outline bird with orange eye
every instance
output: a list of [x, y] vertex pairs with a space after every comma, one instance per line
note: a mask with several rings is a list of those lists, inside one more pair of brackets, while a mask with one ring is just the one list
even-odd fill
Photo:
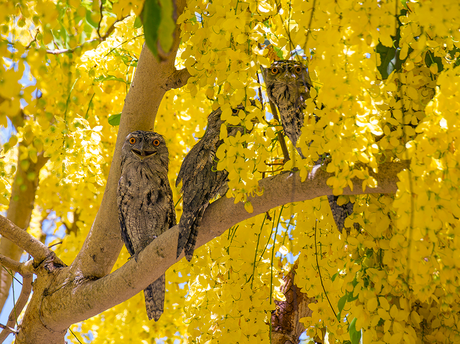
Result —
[[275, 67], [271, 67], [270, 70], [271, 74], [274, 75], [278, 74], [280, 72], [286, 72], [298, 74], [299, 76], [302, 71], [306, 70], [304, 66], [296, 65], [292, 65], [294, 66]]
[[[177, 250], [177, 258], [184, 251], [187, 260], [191, 261], [193, 257], [199, 228], [204, 213], [212, 200], [219, 195], [224, 196], [228, 189], [227, 182], [228, 170], [217, 170], [218, 159], [215, 154], [224, 140], [220, 138], [221, 127], [226, 125], [227, 136], [234, 136], [239, 132], [242, 134], [251, 132], [251, 130], [246, 129], [243, 123], [236, 125], [228, 125], [221, 117], [223, 111], [219, 108], [209, 114], [208, 118], [207, 127], [204, 135], [190, 151], [183, 161], [176, 182], [177, 187], [182, 180], [183, 206], [183, 212], [179, 224], [179, 234]], [[240, 105], [232, 110], [232, 116], [239, 117], [241, 111], [245, 111], [244, 106]], [[252, 101], [251, 105], [256, 105]]]
[[154, 132], [146, 131], [142, 131], [138, 130], [129, 134], [121, 151], [125, 152], [125, 156], [133, 155], [139, 159], [138, 161], [146, 161], [145, 159], [151, 158], [154, 155], [166, 149], [164, 138], [159, 134]]
[[304, 121], [304, 111], [306, 99], [310, 98], [310, 89], [312, 85], [307, 68], [301, 63], [297, 61], [283, 60], [281, 61], [275, 61], [270, 68], [262, 68], [263, 76], [266, 86], [266, 90], [268, 97], [278, 108], [284, 132], [289, 138], [292, 143], [297, 149], [302, 158], [304, 157], [300, 149], [296, 147], [298, 138], [300, 137]]
[[[159, 133], [139, 130], [128, 134], [122, 147], [121, 160], [121, 174], [118, 185], [117, 194], [118, 213], [122, 239], [130, 255], [137, 259], [139, 253], [161, 234], [176, 224], [176, 217], [172, 193], [168, 178], [168, 150], [164, 139]], [[144, 289], [144, 296], [148, 318], [157, 321], [160, 317], [164, 310], [165, 286], [165, 276], [163, 275]]]
[[[285, 60], [283, 61], [275, 61], [270, 68], [262, 69], [268, 97], [278, 108], [283, 128], [285, 133], [296, 148], [302, 158], [304, 158], [301, 149], [297, 147], [297, 141], [300, 136], [304, 121], [304, 114], [305, 102], [310, 96], [310, 89], [312, 85], [307, 69], [301, 62]], [[349, 202], [342, 205], [338, 205], [338, 196], [328, 195], [328, 200], [334, 220], [339, 231], [341, 232], [345, 226], [345, 221], [347, 217], [353, 213], [353, 204]]]

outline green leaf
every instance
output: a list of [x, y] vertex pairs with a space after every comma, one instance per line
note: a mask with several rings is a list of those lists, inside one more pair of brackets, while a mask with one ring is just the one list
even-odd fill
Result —
[[441, 72], [444, 68], [443, 66], [441, 57], [434, 56], [433, 52], [429, 51], [428, 50], [425, 56], [425, 63], [428, 68], [434, 63], [437, 64], [438, 68], [438, 72]]
[[357, 331], [355, 326], [356, 324], [357, 318], [354, 318], [351, 322], [349, 328], [350, 339], [352, 344], [359, 344], [361, 337], [361, 331]]
[[157, 0], [145, 0], [144, 7], [141, 15], [142, 22], [143, 20], [145, 40], [148, 47], [155, 57], [158, 58], [157, 42], [158, 38], [158, 30], [160, 26], [162, 14], [161, 11], [161, 7]]
[[346, 294], [340, 298], [338, 302], [338, 307], [339, 313], [338, 311], [337, 317], [338, 321], [340, 321], [341, 315], [341, 313], [347, 301], [348, 295]]
[[347, 292], [347, 302], [351, 302], [357, 299], [359, 297], [357, 296], [353, 296], [353, 292]]
[[98, 23], [94, 22], [91, 17], [91, 12], [92, 14], [91, 10], [88, 10], [87, 8], [86, 13], [86, 21], [89, 25], [95, 29], [99, 28], [98, 27]]
[[283, 59], [283, 53], [281, 49], [277, 47], [274, 46], [273, 49], [274, 47], [274, 51], [275, 51], [277, 56], [281, 59]]
[[[387, 79], [390, 74], [395, 70], [400, 71], [402, 64], [405, 60], [402, 61], [399, 56], [400, 50], [400, 28], [401, 24], [398, 19], [399, 24], [396, 31], [396, 35], [392, 35], [393, 43], [393, 47], [387, 47], [380, 43], [376, 46], [376, 52], [380, 54], [381, 64], [377, 68], [381, 75], [383, 80]], [[404, 16], [408, 10], [404, 9], [401, 9], [399, 15], [400, 16]], [[408, 54], [409, 55], [412, 50], [410, 47]]]
[[108, 117], [108, 121], [110, 125], [114, 126], [118, 126], [120, 124], [121, 114], [122, 113], [118, 113], [118, 114], [111, 115]]
[[175, 22], [173, 19], [173, 4], [172, 0], [160, 0], [161, 10], [161, 22], [158, 31], [159, 41], [161, 48], [165, 53], [169, 53], [172, 47], [173, 43], [173, 36], [175, 28]]
[[387, 47], [379, 43], [379, 44], [376, 49], [377, 53], [381, 54], [380, 55], [381, 62], [380, 66], [377, 67], [381, 75], [383, 80], [387, 79], [388, 77], [395, 68], [395, 63], [397, 58], [396, 53], [396, 49], [392, 47]]
[[[59, 30], [58, 31], [54, 30], [50, 30], [51, 33], [53, 37], [53, 42], [49, 44], [52, 46], [54, 42], [60, 50], [64, 48], [64, 42], [62, 42], [62, 39]], [[54, 45], [52, 49], [55, 48]]]
[[138, 28], [142, 27], [142, 22], [139, 16], [137, 17], [135, 18], [137, 19], [135, 19], [133, 27], [136, 29], [140, 29]]

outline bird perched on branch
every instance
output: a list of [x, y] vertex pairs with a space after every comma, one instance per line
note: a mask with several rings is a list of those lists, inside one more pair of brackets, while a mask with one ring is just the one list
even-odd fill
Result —
[[268, 68], [262, 68], [263, 76], [266, 87], [266, 91], [269, 98], [278, 108], [282, 125], [284, 131], [298, 151], [300, 155], [304, 158], [300, 149], [296, 147], [298, 139], [301, 135], [301, 131], [304, 121], [304, 114], [305, 102], [310, 96], [310, 89], [312, 85], [307, 68], [302, 63], [288, 60], [276, 61]]
[[[298, 138], [300, 137], [304, 121], [304, 116], [305, 102], [310, 96], [310, 90], [312, 83], [307, 68], [301, 62], [288, 60], [275, 61], [269, 68], [262, 68], [263, 76], [266, 87], [266, 91], [269, 99], [277, 106], [280, 116], [284, 132], [289, 138], [303, 159], [305, 158], [300, 149], [296, 147]], [[330, 205], [334, 220], [340, 232], [342, 232], [346, 217], [353, 213], [353, 203], [347, 203], [341, 206], [337, 204], [338, 196], [327, 196]]]
[[[121, 235], [129, 254], [137, 259], [137, 255], [157, 237], [176, 224], [176, 218], [171, 188], [168, 179], [168, 151], [164, 138], [156, 132], [144, 131], [131, 132], [127, 137], [122, 148], [121, 159], [121, 176], [118, 183], [117, 198]], [[148, 318], [157, 321], [160, 317], [164, 309], [165, 287], [165, 276], [163, 275], [147, 287], [144, 292], [146, 307]]]
[[[207, 126], [204, 136], [200, 140], [190, 151], [185, 158], [181, 166], [176, 183], [176, 187], [182, 179], [183, 207], [183, 213], [179, 223], [179, 235], [177, 251], [177, 258], [184, 249], [187, 261], [191, 261], [195, 247], [198, 231], [203, 215], [211, 200], [219, 195], [223, 196], [228, 191], [227, 182], [228, 173], [226, 170], [218, 171], [217, 166], [218, 161], [215, 157], [217, 149], [224, 142], [220, 138], [220, 129], [224, 122], [221, 118], [222, 112], [220, 107], [209, 115]], [[241, 125], [228, 125], [227, 126], [227, 136], [234, 136], [238, 132], [244, 133], [245, 128]], [[244, 106], [238, 106], [238, 108], [232, 109], [232, 115], [238, 116], [239, 111], [244, 111]]]

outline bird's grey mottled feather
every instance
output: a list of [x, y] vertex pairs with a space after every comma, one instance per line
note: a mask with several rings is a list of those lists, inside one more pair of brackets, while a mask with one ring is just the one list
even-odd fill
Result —
[[[205, 134], [196, 145], [192, 148], [183, 161], [177, 178], [176, 185], [182, 180], [183, 206], [183, 212], [179, 224], [179, 235], [177, 251], [178, 258], [183, 249], [187, 260], [191, 261], [195, 247], [197, 237], [198, 233], [197, 229], [201, 222], [203, 215], [211, 200], [219, 195], [224, 195], [228, 188], [226, 184], [227, 180], [228, 172], [224, 170], [220, 171], [216, 171], [217, 163], [215, 155], [218, 148], [223, 142], [220, 138], [220, 127], [224, 123], [221, 117], [221, 109], [219, 108], [211, 113], [208, 117], [208, 122]], [[228, 136], [233, 136], [239, 131], [244, 133], [244, 127], [240, 126], [227, 126]], [[242, 105], [233, 110], [233, 114], [237, 116], [239, 110], [243, 110]]]
[[[306, 68], [301, 62], [286, 60], [281, 61], [275, 61], [270, 68], [262, 68], [265, 83], [268, 97], [278, 108], [283, 128], [285, 133], [296, 148], [302, 158], [305, 158], [300, 149], [296, 147], [297, 141], [300, 136], [304, 121], [304, 116], [305, 102], [310, 96], [310, 90], [312, 83]], [[346, 217], [353, 213], [353, 204], [350, 202], [341, 206], [337, 204], [338, 197], [334, 196], [327, 196], [335, 222], [340, 232], [342, 231]]]
[[270, 68], [262, 68], [264, 80], [266, 85], [266, 91], [269, 98], [278, 108], [282, 124], [284, 131], [303, 158], [302, 152], [297, 146], [297, 142], [301, 134], [301, 130], [304, 122], [304, 114], [305, 102], [310, 96], [311, 81], [307, 69], [301, 62], [287, 60], [275, 61]]
[[353, 214], [353, 203], [349, 202], [342, 205], [338, 205], [337, 200], [338, 200], [338, 196], [328, 195], [327, 197], [331, 210], [334, 220], [339, 231], [342, 233], [345, 224], [345, 220], [349, 215]]
[[[121, 176], [118, 184], [117, 199], [122, 238], [130, 255], [135, 257], [158, 236], [176, 224], [176, 219], [171, 187], [167, 176], [168, 170], [168, 151], [164, 138], [158, 133], [146, 131], [135, 131], [128, 135], [122, 148], [121, 167]], [[147, 287], [144, 292], [148, 318], [157, 321], [163, 312], [164, 306], [165, 280], [163, 275]]]

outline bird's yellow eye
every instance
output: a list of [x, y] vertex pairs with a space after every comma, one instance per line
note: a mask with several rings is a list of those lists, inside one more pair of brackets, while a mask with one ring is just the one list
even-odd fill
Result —
[[136, 142], [136, 138], [132, 137], [129, 139], [129, 143], [131, 144], [135, 144]]
[[270, 68], [271, 73], [274, 75], [278, 74], [279, 72], [279, 68], [277, 67], [274, 67]]
[[294, 70], [295, 70], [295, 72], [299, 74], [300, 73], [301, 73], [303, 69], [299, 66], [296, 66]]
[[153, 141], [153, 145], [155, 146], [159, 146], [160, 145], [160, 141], [158, 139], [154, 139]]
[[232, 113], [235, 115], [238, 114], [239, 110], [237, 109], [232, 109]]

